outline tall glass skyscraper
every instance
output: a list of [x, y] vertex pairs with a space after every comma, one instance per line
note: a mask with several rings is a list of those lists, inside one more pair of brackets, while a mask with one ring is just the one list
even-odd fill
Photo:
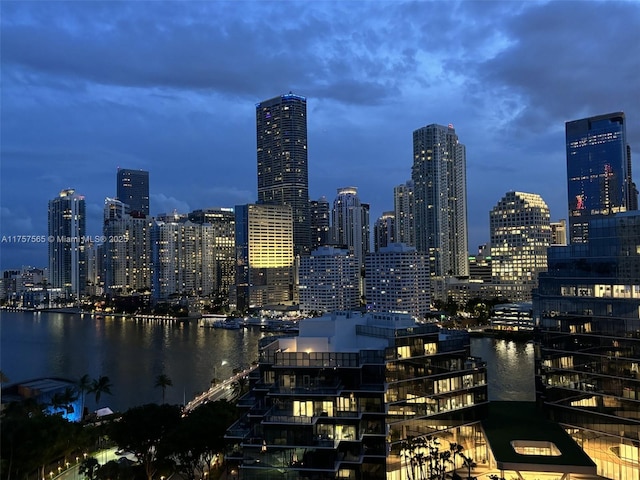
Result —
[[121, 169], [119, 168], [117, 174], [117, 199], [128, 206], [127, 212], [136, 217], [149, 216], [149, 172], [141, 170]]
[[588, 225], [591, 218], [637, 209], [637, 192], [632, 181], [630, 151], [626, 139], [625, 115], [621, 112], [617, 112], [566, 122], [566, 140], [567, 164], [569, 220], [570, 243], [585, 243], [588, 239]]
[[290, 206], [293, 214], [294, 255], [305, 255], [309, 253], [311, 244], [311, 234], [309, 213], [306, 98], [290, 93], [256, 104], [257, 160], [258, 188], [258, 203]]
[[86, 221], [84, 196], [78, 195], [72, 188], [60, 192], [59, 196], [48, 202], [48, 231], [49, 281], [54, 288], [61, 288], [65, 296], [73, 296], [77, 299], [81, 297], [85, 290], [86, 284], [86, 258], [84, 241], [86, 233], [85, 225]]
[[431, 275], [436, 277], [468, 275], [467, 211], [466, 202], [466, 149], [460, 142], [452, 125], [446, 126], [431, 124], [413, 132], [414, 163], [412, 169], [412, 177], [414, 188], [416, 247], [419, 252], [429, 254]]

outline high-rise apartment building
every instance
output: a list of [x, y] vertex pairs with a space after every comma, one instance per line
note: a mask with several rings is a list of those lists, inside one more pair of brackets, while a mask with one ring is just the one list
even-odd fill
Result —
[[640, 242], [640, 213], [626, 212], [590, 220], [586, 242], [550, 248], [548, 257], [549, 271], [540, 275], [538, 288], [533, 300], [534, 318], [540, 329], [540, 346], [536, 350], [536, 393], [538, 404], [547, 411], [551, 419], [559, 423], [575, 440], [597, 465], [597, 474], [608, 479], [623, 480], [640, 478], [639, 454], [640, 422]]
[[104, 291], [109, 294], [127, 294], [151, 289], [151, 230], [152, 222], [150, 217], [140, 216], [133, 216], [125, 212], [127, 208], [126, 204], [118, 200], [107, 198], [105, 202], [103, 230], [104, 241], [103, 245], [103, 269]]
[[229, 295], [235, 283], [235, 214], [233, 209], [229, 208], [209, 208], [202, 210], [196, 210], [188, 214], [189, 220], [194, 223], [202, 225], [211, 225], [213, 232], [213, 237], [214, 279], [213, 296], [221, 302], [225, 303], [229, 301]]
[[433, 277], [468, 276], [467, 212], [466, 201], [466, 154], [464, 145], [460, 144], [453, 125], [445, 126], [432, 124], [413, 131], [413, 157], [412, 178], [414, 186], [416, 246], [418, 251], [427, 254], [430, 260], [430, 272]]
[[163, 221], [155, 220], [151, 229], [152, 263], [152, 294], [155, 299], [163, 300], [175, 295], [189, 297], [213, 295], [215, 282], [214, 276], [215, 270], [213, 228], [210, 224], [200, 225], [185, 219], [172, 221]]
[[416, 246], [415, 219], [414, 184], [411, 179], [404, 184], [394, 187], [394, 207], [396, 230], [396, 242], [412, 246]]
[[396, 227], [395, 214], [392, 210], [388, 212], [384, 212], [376, 221], [374, 225], [374, 251], [377, 252], [381, 249], [393, 243], [396, 243]]
[[588, 226], [591, 219], [637, 208], [637, 191], [631, 177], [631, 153], [626, 137], [626, 121], [623, 111], [602, 115], [566, 122], [566, 141], [570, 243], [585, 243], [588, 239]]
[[48, 232], [49, 282], [53, 288], [61, 288], [64, 295], [79, 299], [85, 291], [86, 283], [86, 257], [84, 244], [86, 237], [86, 224], [85, 201], [84, 196], [78, 194], [72, 189], [67, 189], [60, 192], [59, 196], [48, 202]]
[[309, 253], [311, 244], [311, 236], [309, 212], [307, 134], [307, 102], [305, 97], [289, 93], [256, 104], [257, 158], [258, 192], [258, 203], [290, 206], [293, 220], [294, 250], [295, 255], [305, 255]]
[[127, 205], [127, 212], [135, 217], [141, 217], [148, 216], [150, 211], [149, 204], [149, 172], [141, 170], [123, 169], [119, 168], [117, 174], [117, 199]]
[[321, 313], [350, 310], [357, 310], [360, 306], [359, 282], [360, 278], [360, 269], [354, 256], [346, 249], [341, 249], [330, 246], [323, 246], [311, 252], [310, 256], [301, 258], [299, 270], [299, 286], [300, 310], [304, 313], [317, 312]]
[[311, 247], [313, 251], [319, 247], [329, 245], [331, 241], [330, 226], [330, 208], [328, 200], [324, 196], [319, 199], [310, 201], [310, 214], [311, 236]]
[[514, 302], [531, 301], [531, 291], [537, 284], [538, 274], [547, 269], [547, 249], [550, 245], [551, 235], [549, 210], [543, 199], [535, 193], [507, 192], [490, 212], [490, 223], [492, 280], [495, 285], [499, 286], [500, 294]]
[[293, 275], [294, 261], [293, 238], [293, 222], [291, 206], [284, 205], [248, 204], [235, 206], [236, 282], [237, 307], [241, 312], [250, 308], [265, 307], [271, 305], [291, 305], [295, 297]]
[[349, 249], [355, 256], [360, 266], [364, 266], [365, 255], [369, 252], [370, 248], [369, 208], [367, 204], [361, 204], [356, 187], [345, 187], [337, 189], [337, 195], [333, 202], [332, 217], [332, 229], [333, 243], [338, 246], [343, 246]]
[[402, 312], [407, 313], [416, 318], [422, 319], [430, 309], [430, 292], [428, 262], [424, 254], [417, 252], [415, 248], [394, 242], [374, 253], [369, 253], [366, 257], [365, 276], [366, 290], [365, 296], [368, 310], [379, 312]]

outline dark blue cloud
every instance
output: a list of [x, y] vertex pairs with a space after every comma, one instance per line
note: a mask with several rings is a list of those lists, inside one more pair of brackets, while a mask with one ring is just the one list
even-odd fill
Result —
[[[99, 234], [103, 198], [115, 195], [116, 167], [141, 168], [151, 171], [152, 214], [175, 208], [224, 207], [254, 201], [256, 188], [254, 103], [290, 91], [308, 97], [310, 193], [313, 199], [325, 195], [331, 202], [338, 187], [357, 185], [363, 202], [371, 204], [373, 218], [392, 207], [392, 188], [410, 178], [412, 155], [412, 130], [431, 123], [454, 124], [461, 141], [467, 146], [470, 246], [488, 241], [488, 212], [509, 189], [540, 193], [550, 206], [554, 220], [565, 216], [564, 121], [619, 109], [627, 112], [629, 137], [634, 151], [640, 149], [640, 54], [640, 3], [624, 2], [34, 2], [0, 2], [1, 105], [0, 226], [2, 234], [45, 233], [47, 202], [63, 188], [75, 187], [90, 203], [89, 234]], [[9, 268], [25, 263], [46, 264], [46, 254], [36, 248], [1, 245], [0, 268]]]

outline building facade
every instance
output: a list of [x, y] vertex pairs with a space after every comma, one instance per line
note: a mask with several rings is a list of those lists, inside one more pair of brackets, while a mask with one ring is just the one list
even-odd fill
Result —
[[49, 263], [48, 268], [49, 282], [52, 287], [61, 289], [64, 296], [78, 299], [84, 294], [86, 286], [86, 256], [85, 252], [86, 228], [85, 196], [77, 194], [72, 188], [60, 192], [59, 196], [48, 202], [48, 251]]
[[381, 312], [402, 312], [407, 313], [416, 318], [422, 319], [430, 310], [430, 287], [429, 264], [424, 254], [418, 253], [414, 247], [410, 247], [403, 244], [394, 243], [382, 248], [377, 252], [368, 254], [366, 258], [365, 277], [366, 290], [365, 295], [368, 311]]
[[431, 124], [413, 132], [413, 156], [412, 178], [414, 189], [416, 248], [429, 256], [431, 275], [435, 277], [456, 276], [468, 276], [467, 210], [466, 201], [466, 149], [459, 141], [453, 125], [445, 126]]
[[239, 469], [239, 477], [245, 480], [281, 478], [296, 479], [404, 479], [407, 460], [401, 453], [406, 441], [414, 436], [447, 434], [451, 441], [459, 442], [473, 458], [487, 458], [486, 445], [475, 439], [482, 437], [478, 421], [483, 415], [487, 402], [486, 367], [480, 360], [469, 356], [469, 335], [465, 332], [442, 332], [434, 325], [419, 325], [407, 314], [337, 312], [330, 315], [301, 321], [299, 336], [264, 339], [261, 346], [258, 368], [251, 380], [251, 391], [237, 402], [245, 414], [226, 431], [228, 450], [226, 460]]
[[155, 220], [151, 229], [152, 265], [152, 295], [155, 300], [165, 300], [175, 297], [199, 297], [211, 295], [214, 290], [215, 278], [214, 235], [212, 225], [199, 225], [187, 220], [179, 221], [163, 221]]
[[640, 215], [635, 211], [592, 219], [588, 227], [589, 236], [586, 242], [549, 249], [549, 271], [540, 275], [539, 286], [533, 302], [534, 318], [541, 331], [540, 345], [536, 355], [536, 394], [538, 403], [546, 409], [551, 419], [561, 424], [597, 465], [599, 476], [619, 480], [640, 478], [639, 454], [640, 422], [640, 287]]
[[518, 192], [507, 192], [490, 212], [490, 221], [492, 282], [501, 290], [501, 294], [513, 302], [531, 301], [531, 290], [537, 285], [538, 274], [547, 269], [547, 250], [551, 240], [550, 213], [546, 204], [538, 194]]
[[319, 199], [310, 201], [310, 214], [311, 236], [311, 249], [314, 250], [320, 247], [331, 244], [330, 214], [330, 206], [328, 200], [324, 196]]
[[229, 208], [210, 208], [202, 210], [195, 210], [188, 215], [189, 220], [194, 223], [202, 225], [211, 225], [213, 232], [214, 283], [212, 296], [224, 303], [229, 302], [229, 296], [235, 284], [235, 213], [233, 209]]
[[412, 246], [416, 246], [415, 215], [414, 188], [413, 180], [409, 180], [404, 184], [394, 187], [394, 209], [396, 228], [396, 242]]
[[273, 305], [291, 305], [295, 299], [294, 270], [293, 220], [291, 207], [286, 205], [248, 204], [235, 207], [236, 243], [236, 305], [240, 311]]
[[370, 239], [369, 212], [368, 205], [361, 203], [356, 187], [345, 187], [337, 189], [337, 195], [333, 202], [332, 215], [332, 230], [333, 244], [340, 247], [346, 247], [352, 252], [361, 267], [364, 266], [365, 255], [370, 251]]
[[143, 170], [121, 169], [119, 168], [117, 172], [117, 199], [127, 205], [127, 212], [135, 217], [145, 217], [150, 215], [149, 198], [149, 172]]
[[384, 212], [376, 221], [374, 227], [374, 251], [377, 252], [382, 248], [386, 247], [391, 244], [396, 243], [396, 228], [395, 213], [392, 211], [388, 212]]
[[104, 292], [108, 294], [126, 294], [151, 290], [151, 230], [152, 222], [150, 217], [145, 217], [138, 213], [134, 216], [124, 212], [128, 210], [126, 204], [118, 200], [107, 198], [105, 202], [103, 233], [105, 240], [103, 244], [103, 269]]
[[626, 120], [623, 111], [602, 115], [566, 122], [566, 141], [570, 243], [585, 243], [588, 239], [588, 225], [591, 218], [609, 215], [637, 208], [637, 192], [631, 176], [631, 154], [626, 137]]
[[338, 311], [357, 310], [360, 306], [359, 284], [360, 274], [360, 269], [354, 256], [346, 249], [341, 249], [329, 246], [324, 246], [312, 251], [310, 256], [301, 258], [299, 273], [299, 286], [300, 308], [301, 313], [321, 312], [321, 313]]
[[305, 97], [289, 93], [256, 104], [258, 199], [258, 203], [290, 206], [292, 212], [294, 236], [294, 254], [299, 255], [309, 254], [311, 243], [311, 236], [309, 210], [307, 138], [307, 102]]

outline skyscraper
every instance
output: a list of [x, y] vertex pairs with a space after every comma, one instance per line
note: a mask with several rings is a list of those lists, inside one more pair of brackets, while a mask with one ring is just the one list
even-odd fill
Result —
[[350, 250], [356, 258], [360, 267], [364, 266], [365, 255], [369, 252], [370, 233], [369, 224], [369, 210], [367, 204], [362, 204], [359, 199], [356, 187], [346, 187], [337, 189], [337, 195], [333, 203], [332, 216], [333, 242], [339, 246], [344, 246]]
[[384, 212], [376, 221], [374, 227], [374, 251], [377, 252], [382, 248], [386, 247], [391, 244], [396, 242], [396, 225], [395, 214], [392, 210], [388, 212]]
[[414, 185], [416, 244], [417, 251], [428, 254], [430, 261], [430, 274], [436, 277], [468, 275], [467, 219], [466, 200], [466, 154], [464, 145], [459, 143], [455, 130], [452, 125], [444, 126], [433, 124], [421, 128], [413, 132], [413, 142], [414, 160], [412, 170], [412, 178]]
[[241, 311], [254, 307], [262, 307], [270, 305], [290, 305], [294, 298], [293, 268], [294, 264], [293, 243], [293, 222], [290, 206], [255, 204], [235, 206], [236, 285], [237, 308]]
[[409, 180], [405, 184], [399, 185], [394, 188], [394, 207], [396, 230], [396, 242], [403, 243], [410, 246], [415, 246], [416, 242], [415, 237], [415, 214], [414, 191], [414, 186], [413, 181]]
[[637, 208], [637, 192], [631, 176], [631, 153], [626, 138], [626, 124], [623, 111], [566, 122], [566, 141], [570, 243], [585, 243], [588, 239], [588, 225], [591, 218], [604, 216]]
[[258, 192], [258, 203], [291, 206], [293, 221], [294, 255], [305, 255], [309, 253], [311, 244], [311, 236], [309, 212], [306, 98], [290, 93], [256, 104], [257, 158]]
[[311, 240], [311, 247], [313, 251], [319, 247], [328, 245], [331, 241], [330, 236], [330, 209], [328, 200], [324, 196], [317, 200], [310, 201], [310, 208]]
[[492, 280], [501, 295], [518, 302], [531, 300], [531, 291], [537, 284], [538, 273], [547, 270], [547, 252], [551, 239], [550, 215], [548, 207], [542, 198], [536, 194], [511, 191], [507, 193], [490, 212], [490, 224]]
[[59, 196], [48, 202], [48, 229], [49, 241], [48, 245], [49, 267], [49, 283], [55, 288], [61, 288], [64, 294], [74, 296], [77, 300], [84, 293], [86, 285], [86, 259], [84, 243], [85, 237], [85, 196], [77, 195], [73, 189], [68, 189], [60, 192]]
[[145, 216], [149, 216], [149, 172], [141, 170], [121, 169], [119, 168], [117, 174], [117, 199], [128, 206], [127, 212], [135, 217]]
[[560, 424], [595, 462], [602, 477], [618, 480], [640, 479], [639, 449], [640, 427], [640, 330], [640, 251], [637, 246], [640, 235], [640, 213], [626, 212], [591, 220], [587, 242], [549, 248], [548, 253], [548, 272], [540, 274], [538, 289], [534, 295], [534, 317], [540, 330], [539, 345], [536, 349], [536, 398], [552, 419]]

